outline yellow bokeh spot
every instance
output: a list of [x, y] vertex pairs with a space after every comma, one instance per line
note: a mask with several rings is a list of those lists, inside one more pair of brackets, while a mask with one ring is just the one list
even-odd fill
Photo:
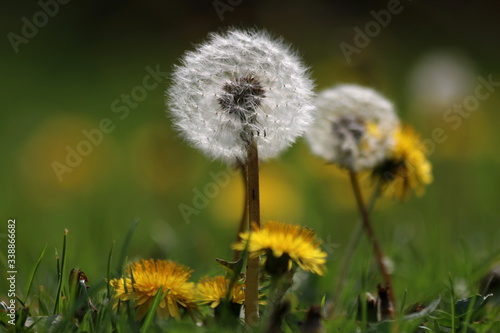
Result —
[[130, 164], [133, 169], [134, 178], [141, 187], [146, 190], [156, 192], [162, 192], [183, 187], [186, 183], [195, 178], [199, 175], [202, 166], [192, 162], [190, 156], [186, 152], [186, 147], [173, 139], [173, 134], [167, 131], [168, 124], [155, 122], [145, 124], [138, 128], [133, 135], [130, 147]]
[[[110, 154], [108, 148], [111, 140], [108, 134], [103, 134], [102, 140], [99, 145], [81, 143], [88, 140], [81, 131], [90, 131], [100, 125], [98, 121], [93, 121], [79, 116], [63, 115], [46, 120], [37, 127], [21, 148], [19, 156], [19, 162], [21, 178], [25, 191], [35, 203], [42, 205], [55, 205], [70, 192], [79, 193], [88, 189], [100, 179], [105, 176], [108, 170], [108, 165], [105, 161]], [[78, 155], [78, 147], [87, 154], [87, 156]], [[68, 154], [72, 156], [68, 165]], [[70, 153], [71, 149], [75, 153]]]
[[[268, 164], [261, 166], [260, 175], [260, 188], [261, 220], [267, 220], [272, 219], [290, 221], [300, 221], [303, 216], [303, 200], [298, 189], [294, 184], [293, 178], [285, 172], [277, 165]], [[239, 224], [243, 212], [244, 202], [244, 187], [241, 175], [238, 174], [232, 177], [227, 187], [221, 189], [220, 194], [213, 199], [213, 203], [209, 206], [214, 219], [224, 226], [234, 228]]]

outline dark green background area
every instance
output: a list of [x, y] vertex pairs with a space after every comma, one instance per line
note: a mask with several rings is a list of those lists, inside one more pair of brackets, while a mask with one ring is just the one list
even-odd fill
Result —
[[[229, 26], [244, 28], [262, 28], [282, 37], [296, 49], [310, 69], [319, 90], [337, 83], [358, 83], [374, 87], [394, 102], [403, 121], [414, 124], [424, 138], [431, 138], [434, 128], [441, 128], [447, 136], [446, 142], [437, 144], [430, 158], [433, 164], [434, 181], [423, 197], [400, 203], [383, 200], [373, 216], [383, 246], [395, 263], [395, 285], [400, 290], [408, 289], [413, 300], [439, 292], [449, 274], [467, 282], [469, 287], [491, 264], [500, 249], [498, 194], [500, 185], [498, 145], [500, 138], [496, 127], [499, 121], [500, 89], [494, 92], [454, 130], [442, 117], [448, 106], [442, 106], [430, 112], [412, 107], [408, 84], [410, 74], [421, 56], [434, 50], [453, 50], [469, 60], [476, 75], [500, 81], [498, 9], [496, 2], [438, 1], [400, 1], [401, 10], [348, 64], [339, 46], [343, 42], [354, 44], [355, 27], [364, 28], [373, 18], [370, 12], [387, 9], [387, 1], [377, 1], [352, 3], [329, 1], [244, 1], [219, 17], [212, 1], [72, 1], [59, 6], [58, 13], [15, 53], [7, 37], [10, 32], [20, 35], [24, 16], [29, 20], [42, 9], [36, 1], [3, 1], [1, 5], [1, 66], [0, 87], [2, 94], [0, 129], [2, 162], [0, 166], [0, 229], [1, 263], [5, 264], [7, 219], [17, 218], [17, 236], [18, 286], [21, 294], [28, 274], [46, 243], [48, 249], [34, 284], [53, 288], [56, 280], [54, 249], [61, 250], [64, 227], [68, 229], [68, 267], [81, 267], [93, 283], [105, 276], [107, 256], [114, 240], [120, 248], [131, 221], [139, 220], [129, 251], [130, 258], [168, 258], [177, 260], [195, 269], [194, 277], [216, 272], [214, 257], [230, 258], [229, 243], [233, 240], [238, 220], [237, 213], [233, 225], [220, 222], [211, 202], [186, 224], [178, 208], [181, 203], [192, 205], [194, 189], [202, 190], [211, 180], [210, 172], [221, 172], [227, 168], [219, 162], [212, 162], [183, 142], [173, 130], [165, 109], [164, 92], [170, 83], [167, 77], [122, 120], [111, 109], [112, 102], [142, 83], [148, 68], [160, 67], [167, 74], [183, 53], [204, 40], [209, 32], [223, 31]], [[281, 180], [300, 202], [302, 212], [295, 218], [286, 212], [293, 205], [284, 189], [269, 189], [276, 197], [262, 197], [264, 202], [282, 201], [277, 216], [287, 216], [289, 221], [314, 227], [331, 253], [328, 276], [320, 280], [322, 292], [329, 291], [348, 238], [358, 218], [345, 176], [311, 156], [304, 142], [300, 141], [281, 157], [262, 166], [262, 170], [281, 170]], [[82, 131], [96, 129], [103, 118], [110, 118], [115, 127], [72, 173], [66, 173], [60, 183], [50, 165], [54, 161], [64, 162], [67, 146], [75, 147], [84, 138]], [[352, 274], [353, 280], [366, 269], [369, 246], [360, 247]], [[378, 280], [374, 279], [361, 287], [372, 290]], [[0, 283], [0, 295], [4, 294], [4, 279]], [[232, 209], [233, 199], [223, 209]], [[275, 215], [268, 209], [266, 219]], [[469, 94], [474, 94], [475, 80]]]

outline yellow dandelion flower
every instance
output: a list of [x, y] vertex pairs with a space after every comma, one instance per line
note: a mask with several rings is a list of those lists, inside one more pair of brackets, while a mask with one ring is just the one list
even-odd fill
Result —
[[191, 311], [197, 307], [194, 296], [195, 287], [193, 282], [187, 282], [191, 275], [192, 270], [176, 262], [167, 260], [151, 260], [141, 260], [130, 265], [125, 276], [121, 278], [113, 279], [110, 283], [115, 289], [115, 293], [114, 297], [115, 301], [127, 301], [131, 300], [135, 302], [137, 319], [142, 319], [148, 311], [158, 291], [161, 286], [163, 294], [168, 291], [164, 299], [160, 301], [156, 313], [159, 318], [167, 319], [171, 316], [179, 320], [181, 316], [180, 307]]
[[[197, 298], [199, 303], [204, 304], [210, 304], [211, 308], [216, 308], [219, 304], [225, 300], [230, 282], [225, 276], [217, 276], [212, 278], [206, 277], [201, 278], [197, 285]], [[230, 300], [232, 303], [243, 304], [245, 297], [245, 295], [243, 284], [235, 282], [231, 290]]]
[[420, 197], [424, 192], [424, 187], [432, 182], [432, 167], [427, 158], [427, 153], [425, 147], [421, 141], [419, 136], [411, 126], [405, 125], [398, 128], [395, 134], [395, 144], [385, 162], [380, 166], [374, 170], [374, 175], [382, 181], [383, 189], [384, 194], [400, 200], [405, 200], [413, 189]]
[[323, 275], [325, 271], [326, 253], [320, 249], [320, 243], [315, 234], [312, 230], [300, 226], [287, 224], [275, 221], [271, 221], [263, 224], [261, 230], [257, 225], [253, 225], [253, 231], [240, 234], [241, 241], [232, 245], [233, 249], [242, 251], [246, 248], [246, 244], [249, 240], [248, 250], [251, 257], [257, 257], [265, 254], [266, 258], [265, 269], [272, 275], [280, 275], [291, 269], [293, 262], [303, 269], [319, 275]]

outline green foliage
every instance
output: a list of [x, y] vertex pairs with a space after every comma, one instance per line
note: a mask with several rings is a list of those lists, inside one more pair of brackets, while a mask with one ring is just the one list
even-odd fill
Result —
[[[16, 310], [16, 326], [7, 325], [8, 317], [0, 310], [0, 323], [8, 332], [30, 332], [35, 326], [37, 332], [58, 332], [62, 331], [87, 332], [150, 332], [165, 330], [172, 330], [176, 332], [191, 332], [195, 329], [197, 321], [186, 316], [180, 321], [171, 320], [163, 321], [156, 319], [155, 310], [168, 291], [159, 290], [154, 297], [151, 307], [144, 320], [136, 323], [134, 313], [128, 303], [120, 303], [129, 311], [117, 311], [108, 298], [107, 286], [101, 285], [100, 290], [89, 290], [82, 276], [74, 287], [70, 279], [69, 292], [59, 292], [59, 283], [55, 294], [69, 299], [51, 299], [42, 293], [38, 296], [37, 315], [33, 315], [29, 304]], [[460, 332], [477, 333], [496, 332], [500, 327], [497, 308], [496, 315], [487, 305], [492, 296], [476, 295], [444, 304], [439, 297], [424, 306], [420, 306], [418, 311], [400, 315], [393, 320], [377, 322], [367, 320], [366, 306], [361, 307], [363, 314], [358, 322], [342, 315], [325, 321], [326, 312], [329, 305], [327, 298], [323, 297], [319, 303], [323, 313], [322, 325], [326, 331], [352, 332], [351, 331], [388, 333], [393, 332]], [[299, 300], [298, 307], [291, 311], [288, 306], [282, 314], [284, 320], [278, 325], [286, 332], [302, 332], [308, 323], [305, 309]], [[203, 325], [195, 330], [202, 332], [230, 332], [239, 322], [232, 320], [230, 326], [220, 326], [210, 318], [210, 312], [203, 311]], [[241, 272], [243, 259], [234, 263], [218, 260], [225, 267], [229, 267], [230, 276], [237, 276]], [[58, 304], [62, 310], [60, 314], [48, 315], [49, 303]], [[366, 304], [366, 298], [360, 299]], [[123, 246], [128, 246], [127, 239]], [[108, 256], [108, 267], [111, 260]], [[67, 246], [63, 245], [63, 253]], [[98, 306], [93, 306], [92, 301]]]

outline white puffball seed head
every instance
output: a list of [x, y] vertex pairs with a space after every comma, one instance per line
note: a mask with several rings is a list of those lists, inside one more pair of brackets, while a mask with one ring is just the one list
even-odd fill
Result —
[[316, 98], [317, 118], [306, 134], [306, 139], [313, 153], [336, 165], [356, 171], [372, 168], [383, 160], [394, 143], [394, 133], [399, 122], [391, 102], [372, 89], [354, 85], [341, 85], [322, 91]]
[[175, 126], [190, 143], [211, 158], [219, 159], [233, 164], [236, 160], [245, 161], [248, 144], [254, 139], [259, 150], [259, 157], [264, 160], [276, 156], [303, 134], [314, 118], [313, 91], [313, 84], [309, 77], [307, 70], [296, 55], [279, 39], [272, 39], [266, 32], [231, 30], [224, 34], [211, 34], [208, 41], [200, 45], [193, 51], [186, 53], [181, 60], [181, 65], [175, 67], [172, 76], [172, 85], [167, 92], [167, 105], [171, 113]]

